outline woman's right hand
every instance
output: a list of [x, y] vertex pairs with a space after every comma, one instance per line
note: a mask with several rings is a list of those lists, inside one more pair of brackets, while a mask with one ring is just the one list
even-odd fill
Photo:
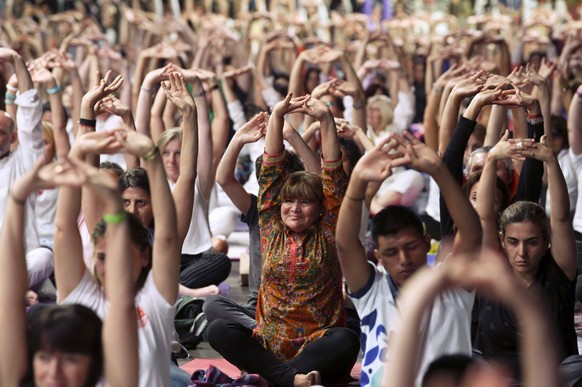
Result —
[[282, 117], [286, 114], [303, 109], [304, 105], [311, 97], [310, 95], [306, 95], [298, 98], [293, 98], [293, 94], [289, 93], [284, 100], [280, 101], [274, 106], [272, 110], [272, 114], [277, 116]]
[[188, 114], [196, 111], [196, 107], [193, 98], [189, 93], [183, 76], [178, 73], [170, 73], [168, 76], [168, 82], [163, 82], [162, 86], [167, 97], [178, 109], [183, 114]]
[[100, 100], [108, 95], [113, 93], [119, 89], [124, 82], [124, 78], [120, 75], [111, 81], [110, 80], [112, 73], [110, 69], [106, 74], [104, 78], [100, 79], [96, 85], [83, 96], [83, 100], [87, 101], [89, 103], [93, 106]]
[[394, 139], [394, 135], [391, 135], [375, 146], [364, 154], [357, 163], [352, 173], [364, 181], [373, 182], [380, 182], [389, 177], [392, 173], [392, 162], [400, 156], [391, 152], [399, 145]]
[[260, 112], [236, 131], [234, 136], [243, 144], [252, 143], [256, 142], [265, 135], [269, 117], [268, 113], [264, 112]]

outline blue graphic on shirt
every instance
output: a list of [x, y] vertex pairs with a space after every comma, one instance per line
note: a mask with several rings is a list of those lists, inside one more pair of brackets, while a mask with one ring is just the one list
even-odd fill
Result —
[[[361, 328], [362, 326], [361, 340], [362, 350], [365, 355], [363, 360], [360, 381], [361, 386], [374, 385], [381, 382], [381, 377], [383, 369], [383, 363], [385, 362], [387, 353], [387, 331], [384, 325], [378, 321], [377, 309], [368, 314], [361, 319]], [[376, 345], [366, 351], [367, 335], [374, 334]], [[377, 372], [372, 373], [375, 367]]]

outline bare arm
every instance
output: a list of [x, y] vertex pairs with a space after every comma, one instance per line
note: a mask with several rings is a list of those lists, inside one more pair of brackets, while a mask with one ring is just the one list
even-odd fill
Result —
[[297, 154], [302, 160], [305, 166], [306, 171], [312, 172], [321, 175], [321, 160], [307, 144], [300, 135], [291, 125], [288, 121], [285, 121], [283, 129], [283, 137], [295, 150]]
[[266, 113], [261, 113], [252, 119], [237, 131], [230, 142], [218, 166], [216, 178], [217, 181], [241, 213], [246, 215], [251, 204], [251, 196], [234, 176], [234, 172], [236, 167], [237, 157], [245, 144], [258, 141], [262, 136], [267, 124], [268, 116]]
[[166, 129], [163, 119], [164, 108], [165, 108], [167, 99], [163, 88], [160, 88], [156, 94], [151, 109], [150, 127], [152, 139], [157, 142], [159, 138]]
[[25, 262], [24, 229], [24, 202], [30, 192], [21, 192], [15, 193], [14, 188], [9, 195], [6, 205], [2, 230], [0, 234], [0, 242], [3, 248], [0, 254], [0, 263], [3, 268], [0, 272], [0, 306], [3, 311], [0, 321], [0, 341], [2, 350], [0, 352], [0, 385], [13, 387], [20, 386], [21, 380], [27, 371], [28, 361], [26, 339], [26, 320], [24, 296], [28, 286], [27, 270]]
[[167, 89], [165, 85], [163, 90], [169, 100], [179, 109], [182, 114], [182, 140], [180, 160], [180, 174], [176, 182], [172, 195], [176, 206], [182, 209], [177, 217], [178, 240], [181, 247], [190, 227], [195, 192], [194, 190], [197, 173], [198, 151], [198, 139], [197, 116], [196, 107], [192, 98], [189, 93], [184, 78], [173, 72], [170, 76], [170, 85]]
[[340, 209], [336, 232], [336, 240], [339, 261], [349, 289], [352, 293], [358, 291], [364, 287], [370, 276], [370, 266], [367, 259], [365, 250], [359, 239], [360, 226], [359, 221], [354, 223], [354, 219], [361, 219], [362, 204], [366, 195], [366, 187], [370, 184], [379, 183], [391, 175], [392, 161], [389, 153], [395, 146], [392, 137], [388, 137], [365, 154], [356, 165], [352, 172], [346, 193]]
[[562, 270], [571, 281], [575, 279], [577, 273], [576, 244], [569, 209], [569, 196], [565, 180], [556, 156], [551, 149], [546, 145], [547, 137], [543, 137], [541, 143], [536, 143], [536, 147], [533, 151], [533, 157], [544, 162], [547, 166], [548, 184], [552, 210], [550, 218], [551, 230], [551, 249], [552, 255]]

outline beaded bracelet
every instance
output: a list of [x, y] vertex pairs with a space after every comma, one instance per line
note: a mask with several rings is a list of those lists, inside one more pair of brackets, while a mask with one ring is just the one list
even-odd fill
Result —
[[15, 104], [14, 100], [9, 99], [5, 99], [4, 101], [5, 105], [13, 105]]
[[17, 98], [16, 95], [12, 94], [8, 92], [6, 92], [5, 95], [5, 99], [15, 100]]
[[127, 219], [127, 212], [123, 210], [115, 214], [104, 214], [103, 217], [103, 221], [107, 224], [119, 224], [123, 222], [123, 221]]
[[155, 159], [158, 153], [159, 149], [157, 146], [155, 146], [143, 156], [143, 159], [146, 161], [151, 161]]

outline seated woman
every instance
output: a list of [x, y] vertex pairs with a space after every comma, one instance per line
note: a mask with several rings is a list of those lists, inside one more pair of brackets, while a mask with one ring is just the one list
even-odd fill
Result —
[[[196, 77], [192, 77], [193, 99], [188, 93], [184, 78], [178, 79], [178, 72], [169, 75], [177, 85], [183, 82], [179, 97], [170, 99], [171, 105], [177, 107], [182, 117], [181, 127], [164, 130], [157, 142], [176, 207], [180, 208], [178, 219], [179, 240], [182, 246], [182, 255], [180, 267], [180, 283], [179, 294], [200, 297], [219, 293], [217, 285], [226, 279], [230, 273], [231, 265], [229, 257], [214, 246], [209, 217], [209, 204], [215, 177], [215, 167], [208, 163], [213, 159], [213, 138], [211, 124], [208, 118], [208, 108], [202, 82]], [[150, 223], [145, 227], [153, 227]]]
[[[489, 153], [482, 175], [477, 194], [477, 207], [484, 231], [483, 242], [484, 246], [501, 249], [505, 252], [513, 273], [520, 283], [529, 290], [538, 289], [542, 291], [556, 343], [560, 360], [578, 353], [576, 334], [574, 328], [574, 292], [577, 267], [575, 244], [569, 213], [569, 204], [567, 188], [555, 154], [546, 144], [544, 135], [540, 144], [525, 140], [507, 139], [506, 135]], [[531, 157], [544, 162], [547, 168], [549, 190], [551, 194], [552, 217], [548, 219], [543, 208], [536, 203], [520, 201], [513, 204], [503, 211], [499, 219], [495, 211], [495, 178], [497, 161], [509, 157], [520, 158]], [[511, 368], [514, 378], [521, 378], [519, 363], [521, 354], [518, 348], [518, 322], [512, 313], [488, 297], [482, 295], [477, 304], [479, 319], [474, 345], [486, 358], [500, 361]]]
[[23, 295], [27, 286], [23, 236], [24, 212], [23, 201], [37, 190], [51, 188], [62, 184], [80, 186], [85, 180], [90, 188], [109, 195], [104, 195], [105, 207], [108, 213], [118, 214], [121, 209], [119, 195], [116, 191], [116, 182], [101, 178], [96, 170], [76, 168], [69, 163], [44, 165], [38, 162], [32, 171], [14, 183], [6, 209], [5, 223], [0, 238], [5, 254], [0, 254], [3, 269], [0, 273], [0, 303], [4, 312], [0, 321], [0, 340], [2, 347], [0, 354], [0, 385], [5, 386], [45, 386], [54, 384], [72, 386], [97, 386], [105, 368], [107, 384], [114, 387], [128, 386], [137, 387], [138, 375], [137, 328], [131, 276], [131, 262], [125, 258], [129, 252], [128, 226], [124, 218], [110, 224], [112, 230], [106, 237], [109, 274], [106, 281], [109, 289], [117, 295], [110, 304], [110, 311], [103, 330], [101, 319], [90, 309], [79, 304], [46, 306], [31, 322], [27, 341], [26, 332], [26, 321]]
[[[153, 246], [150, 242], [148, 231], [136, 217], [128, 217], [131, 243], [129, 243], [130, 253], [127, 257], [131, 263], [132, 288], [136, 306], [140, 352], [140, 386], [170, 385], [170, 346], [173, 328], [174, 306], [178, 289], [178, 271], [180, 255], [175, 207], [171, 195], [159, 153], [151, 138], [133, 131], [87, 133], [78, 137], [69, 157], [83, 159], [88, 154], [116, 151], [122, 149], [144, 160], [152, 189], [151, 203], [139, 202], [140, 206], [146, 205], [150, 207], [157, 226]], [[78, 188], [62, 187], [58, 196], [55, 241], [55, 275], [60, 304], [79, 303], [91, 308], [102, 318], [107, 317], [112, 303], [108, 298], [111, 294], [106, 280], [109, 276], [105, 236], [109, 234], [102, 221], [93, 232], [95, 258], [94, 277], [87, 271], [82, 259], [82, 249], [77, 220], [82, 195]], [[89, 91], [83, 98], [82, 106], [83, 126], [90, 131], [95, 104], [111, 89], [106, 78], [99, 86]], [[172, 96], [178, 86], [173, 81], [169, 92]], [[120, 220], [121, 215], [115, 215], [110, 221]]]
[[[306, 386], [319, 383], [319, 374], [323, 383], [347, 380], [359, 350], [359, 341], [356, 334], [345, 327], [345, 314], [343, 305], [341, 271], [338, 263], [334, 233], [338, 212], [347, 181], [343, 168], [333, 116], [324, 103], [307, 97], [293, 99], [289, 96], [275, 106], [269, 121], [265, 144], [265, 154], [259, 180], [261, 188], [258, 201], [263, 269], [256, 314], [257, 326], [253, 331], [239, 324], [222, 320], [213, 320], [207, 331], [209, 343], [230, 362], [249, 372], [258, 373], [271, 383], [281, 386]], [[284, 167], [283, 122], [285, 114], [295, 112], [308, 114], [321, 122], [323, 182], [318, 176], [308, 172], [296, 172], [288, 176]]]

